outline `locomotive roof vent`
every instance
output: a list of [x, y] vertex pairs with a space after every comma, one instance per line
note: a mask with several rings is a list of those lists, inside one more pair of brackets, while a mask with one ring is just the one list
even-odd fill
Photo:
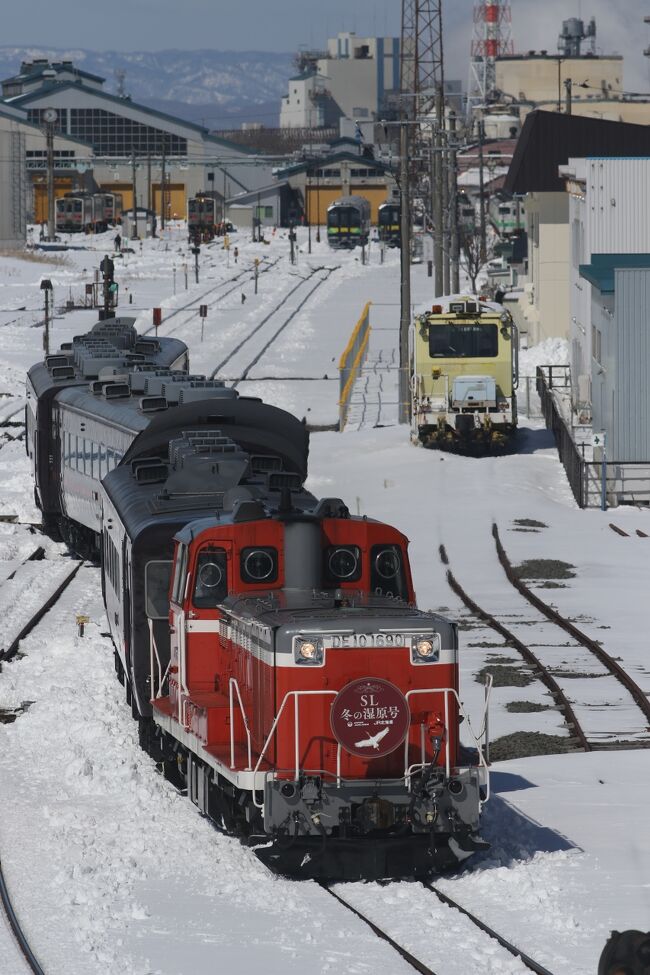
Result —
[[50, 370], [55, 367], [67, 366], [71, 365], [69, 356], [57, 354], [53, 354], [45, 356], [45, 361], [46, 367]]
[[152, 355], [160, 352], [161, 348], [160, 342], [156, 339], [139, 339], [135, 345], [135, 353], [142, 353], [148, 355]]
[[262, 474], [274, 471], [281, 471], [283, 467], [282, 458], [276, 455], [260, 455], [251, 455], [250, 461], [252, 470], [254, 474]]
[[300, 491], [302, 487], [302, 479], [299, 474], [291, 472], [272, 472], [268, 474], [268, 489], [272, 491], [281, 491], [285, 489], [292, 491]]
[[202, 383], [196, 384], [192, 383], [187, 387], [180, 387], [178, 395], [178, 401], [180, 405], [208, 399], [232, 399], [237, 398], [237, 391], [230, 388], [226, 388], [223, 383]]
[[148, 394], [157, 395], [165, 395], [171, 402], [172, 398], [178, 401], [178, 394], [171, 395], [171, 390], [175, 384], [190, 382], [194, 379], [202, 379], [206, 378], [202, 376], [190, 376], [170, 370], [158, 370], [153, 375], [149, 374], [146, 377], [143, 391]]
[[320, 519], [329, 518], [338, 518], [347, 519], [351, 516], [349, 510], [345, 503], [340, 498], [323, 498], [318, 503], [314, 509], [314, 515]]
[[128, 383], [106, 383], [103, 387], [103, 396], [107, 399], [111, 399], [129, 397], [130, 395], [130, 391]]
[[128, 378], [129, 383], [133, 392], [148, 393], [153, 393], [158, 394], [160, 389], [155, 390], [148, 388], [148, 381], [154, 377], [163, 377], [171, 374], [171, 370], [157, 368], [149, 364], [137, 365], [134, 371], [130, 372]]
[[261, 501], [242, 499], [234, 502], [232, 508], [232, 518], [234, 523], [258, 520], [268, 517], [268, 513]]
[[168, 474], [168, 466], [159, 460], [156, 464], [142, 465], [135, 468], [133, 472], [135, 478], [138, 483], [144, 483], [148, 484], [159, 483], [163, 483], [167, 480]]
[[168, 407], [168, 403], [165, 397], [159, 396], [146, 396], [139, 399], [139, 409], [144, 413], [148, 413], [166, 410]]
[[75, 377], [75, 369], [71, 366], [61, 366], [57, 367], [53, 367], [51, 371], [52, 377], [55, 380], [59, 380], [73, 378]]

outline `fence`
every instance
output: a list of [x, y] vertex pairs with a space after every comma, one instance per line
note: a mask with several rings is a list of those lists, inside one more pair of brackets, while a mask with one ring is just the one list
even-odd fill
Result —
[[561, 461], [565, 469], [569, 483], [577, 503], [582, 508], [587, 507], [586, 463], [582, 457], [565, 422], [560, 413], [552, 393], [553, 388], [566, 390], [570, 385], [570, 367], [566, 365], [537, 366], [537, 391], [539, 395], [543, 414], [547, 428], [553, 432]]
[[569, 483], [577, 503], [582, 508], [597, 507], [604, 503], [613, 506], [623, 503], [650, 504], [650, 462], [586, 461], [583, 454], [584, 445], [577, 445], [565, 420], [561, 415], [552, 391], [554, 389], [567, 390], [570, 385], [570, 366], [537, 366], [537, 387], [547, 428], [553, 432], [561, 461], [565, 469]]
[[351, 394], [356, 380], [360, 372], [366, 357], [369, 339], [370, 329], [369, 313], [371, 302], [367, 302], [342, 355], [339, 364], [339, 381], [340, 385], [339, 404], [339, 430], [343, 430], [346, 424]]

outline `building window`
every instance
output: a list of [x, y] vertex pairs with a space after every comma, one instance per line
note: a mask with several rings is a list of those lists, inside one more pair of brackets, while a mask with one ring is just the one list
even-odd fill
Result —
[[[154, 154], [159, 156], [164, 149], [166, 154], [172, 156], [187, 156], [187, 139], [102, 109], [90, 108], [74, 108], [69, 110], [61, 110], [59, 117], [60, 130], [66, 130], [71, 137], [79, 139], [92, 145], [97, 155], [118, 156], [129, 156], [134, 152], [138, 155]], [[28, 120], [41, 125], [43, 109], [33, 109], [28, 111]], [[69, 127], [67, 123], [67, 111], [69, 111]]]

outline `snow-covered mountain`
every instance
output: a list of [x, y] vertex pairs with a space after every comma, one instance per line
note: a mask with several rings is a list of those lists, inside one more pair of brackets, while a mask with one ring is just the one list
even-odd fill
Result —
[[259, 121], [269, 126], [277, 125], [281, 95], [286, 91], [288, 78], [293, 73], [292, 54], [254, 51], [180, 50], [118, 52], [114, 51], [101, 52], [77, 48], [68, 49], [5, 46], [0, 48], [0, 78], [7, 78], [17, 73], [23, 60], [46, 57], [56, 60], [69, 59], [80, 68], [106, 78], [105, 91], [116, 93], [119, 81], [118, 72], [125, 72], [124, 89], [136, 101], [203, 123], [211, 128], [238, 127], [241, 121]]

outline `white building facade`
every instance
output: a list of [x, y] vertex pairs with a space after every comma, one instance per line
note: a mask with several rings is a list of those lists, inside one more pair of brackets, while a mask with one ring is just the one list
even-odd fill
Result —
[[302, 73], [290, 79], [288, 92], [281, 100], [280, 126], [284, 128], [310, 128], [337, 125], [341, 117], [370, 121], [379, 117], [388, 99], [399, 91], [399, 65], [400, 43], [397, 37], [373, 37], [361, 38], [350, 32], [344, 33], [328, 40], [328, 50], [308, 60]]
[[592, 321], [592, 286], [587, 279], [581, 276], [580, 267], [591, 263], [594, 254], [650, 254], [650, 158], [639, 157], [619, 158], [590, 157], [585, 159], [572, 159], [559, 170], [565, 178], [569, 197], [570, 255], [569, 266], [569, 330], [572, 395], [575, 410], [586, 418], [590, 416], [593, 399], [592, 364], [599, 350], [595, 346], [599, 335]]

